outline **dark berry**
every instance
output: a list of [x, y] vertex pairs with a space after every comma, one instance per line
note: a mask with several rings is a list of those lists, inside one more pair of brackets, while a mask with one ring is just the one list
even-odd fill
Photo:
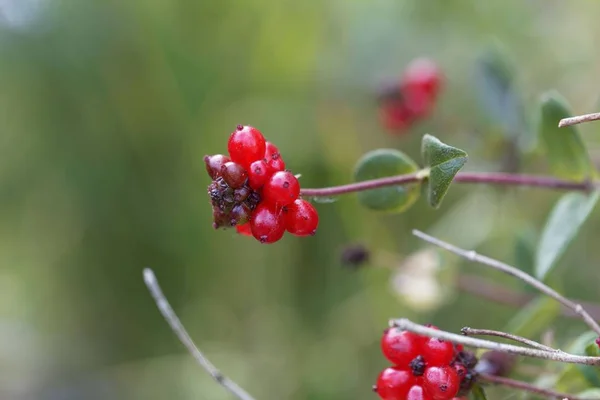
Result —
[[266, 161], [261, 159], [254, 162], [250, 164], [248, 172], [248, 183], [251, 188], [255, 190], [262, 188], [262, 187], [270, 176], [269, 172], [269, 168]]
[[429, 366], [435, 366], [448, 365], [453, 359], [455, 355], [455, 351], [453, 343], [451, 342], [436, 338], [430, 338], [424, 342], [422, 348], [422, 354]]
[[408, 394], [407, 392], [406, 400], [433, 400], [433, 396], [432, 398], [429, 393], [423, 388], [423, 386], [416, 384], [418, 385], [414, 385], [410, 388]]
[[301, 199], [296, 199], [293, 203], [285, 207], [284, 212], [284, 218], [286, 229], [289, 232], [297, 236], [307, 236], [314, 235], [318, 226], [319, 218], [318, 214], [314, 206], [305, 200]]
[[266, 145], [265, 144], [265, 140], [261, 132], [255, 128], [250, 126], [244, 126], [238, 125], [237, 129], [230, 136], [228, 143], [228, 149], [231, 160], [238, 163], [243, 167], [247, 169], [251, 163], [264, 157]]
[[298, 198], [300, 190], [300, 186], [297, 178], [290, 171], [278, 171], [271, 176], [266, 182], [263, 188], [262, 197], [265, 201], [281, 206], [285, 206], [293, 203]]
[[456, 396], [458, 392], [460, 384], [459, 378], [455, 370], [449, 366], [443, 366], [439, 367], [435, 366], [426, 369], [423, 379], [423, 385], [427, 392], [431, 395], [434, 400], [450, 400]]
[[253, 236], [262, 243], [272, 243], [276, 242], [282, 238], [285, 231], [285, 226], [283, 222], [283, 213], [281, 209], [272, 204], [264, 203], [260, 203], [252, 213], [250, 220], [251, 231]]
[[426, 367], [426, 363], [424, 357], [420, 355], [419, 355], [410, 362], [409, 366], [414, 376], [422, 376], [424, 373]]
[[229, 187], [235, 189], [243, 186], [248, 176], [246, 170], [239, 164], [235, 162], [230, 161], [223, 164], [221, 171], [222, 179], [227, 183]]
[[374, 389], [381, 399], [386, 400], [405, 400], [408, 392], [411, 387], [415, 382], [415, 380], [410, 371], [395, 367], [388, 367], [379, 374], [376, 385]]
[[249, 223], [245, 223], [247, 224], [240, 225], [236, 225], [236, 229], [237, 233], [246, 236], [252, 236], [251, 228]]
[[235, 202], [239, 203], [245, 201], [251, 195], [252, 191], [249, 187], [245, 186], [242, 186], [242, 187], [235, 189], [233, 193], [233, 197]]
[[340, 254], [340, 260], [342, 264], [347, 265], [353, 267], [358, 267], [365, 263], [369, 261], [370, 255], [370, 251], [365, 245], [361, 244], [352, 244], [343, 248]]
[[250, 219], [251, 211], [247, 205], [243, 204], [236, 204], [232, 209], [229, 215], [230, 217], [230, 225], [232, 226], [241, 225], [247, 223]]
[[205, 166], [206, 164], [206, 169], [209, 175], [213, 180], [221, 176], [221, 168], [225, 163], [230, 161], [230, 158], [220, 154], [209, 156], [207, 154], [204, 158]]
[[384, 355], [388, 360], [399, 367], [408, 369], [411, 361], [420, 355], [419, 337], [414, 333], [407, 331], [402, 331], [396, 328], [390, 328], [385, 331], [381, 339], [381, 348]]

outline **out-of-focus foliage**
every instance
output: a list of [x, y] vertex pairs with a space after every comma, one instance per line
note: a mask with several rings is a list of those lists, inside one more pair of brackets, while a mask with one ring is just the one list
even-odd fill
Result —
[[[152, 267], [185, 324], [212, 361], [258, 399], [374, 399], [371, 386], [384, 362], [377, 345], [388, 318], [404, 316], [455, 331], [465, 325], [501, 329], [518, 310], [456, 291], [439, 309], [419, 313], [395, 296], [390, 277], [402, 257], [423, 247], [410, 233], [413, 228], [445, 233], [444, 238], [512, 263], [516, 237], [521, 230], [540, 233], [559, 194], [545, 190], [515, 190], [455, 184], [438, 211], [419, 201], [406, 213], [384, 216], [360, 207], [355, 196], [344, 196], [334, 203], [317, 205], [321, 216], [318, 235], [310, 238], [287, 237], [275, 245], [265, 246], [231, 232], [213, 231], [202, 156], [225, 151], [228, 134], [239, 123], [255, 125], [276, 143], [305, 188], [349, 183], [354, 163], [366, 152], [382, 146], [417, 155], [424, 132], [469, 153], [468, 171], [504, 171], [517, 164], [501, 124], [479, 102], [475, 72], [480, 51], [496, 40], [511, 54], [517, 68], [514, 85], [529, 106], [547, 89], [557, 89], [578, 113], [592, 111], [598, 106], [597, 73], [600, 2], [437, 0], [354, 1], [36, 0], [0, 0], [0, 358], [0, 397], [10, 399], [229, 399], [228, 394], [193, 363], [160, 317], [141, 280], [142, 267]], [[421, 55], [436, 59], [448, 80], [433, 117], [402, 138], [388, 136], [378, 123], [374, 90], [381, 79], [396, 76], [410, 60]], [[566, 294], [598, 302], [600, 217], [594, 213], [552, 271]], [[337, 258], [340, 246], [357, 241], [367, 244], [374, 253], [369, 269], [344, 270]], [[451, 267], [521, 290], [514, 280], [453, 259]], [[552, 325], [559, 343], [570, 342], [585, 330], [582, 324], [557, 318]], [[518, 169], [531, 173], [549, 173], [543, 152], [519, 160]], [[599, 156], [598, 124], [580, 128], [594, 162]], [[501, 398], [510, 392], [493, 388], [488, 397]]]

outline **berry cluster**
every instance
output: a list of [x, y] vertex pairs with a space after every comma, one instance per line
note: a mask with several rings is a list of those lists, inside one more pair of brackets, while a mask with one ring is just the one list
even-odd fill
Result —
[[274, 243], [282, 238], [286, 230], [297, 236], [307, 236], [315, 234], [318, 224], [318, 215], [316, 209], [307, 201], [299, 198], [300, 186], [298, 179], [289, 171], [285, 169], [285, 163], [276, 146], [266, 140], [260, 131], [254, 127], [238, 125], [229, 138], [228, 147], [229, 156], [219, 154], [204, 157], [207, 172], [213, 180], [208, 189], [213, 211], [213, 225], [215, 229], [235, 226], [238, 233], [254, 237], [262, 243]]
[[[474, 377], [473, 369], [477, 361], [472, 353], [464, 351], [461, 345], [455, 345], [450, 342], [435, 338], [424, 337], [408, 331], [403, 331], [396, 328], [390, 328], [385, 331], [381, 341], [381, 348], [384, 355], [394, 366], [386, 368], [379, 375], [374, 390], [382, 400], [454, 400], [468, 393]], [[434, 329], [439, 328], [429, 326]]]
[[414, 123], [428, 116], [433, 108], [437, 99], [442, 82], [442, 75], [434, 62], [423, 57], [412, 61], [405, 70], [399, 82], [386, 86], [380, 95], [380, 118], [382, 123], [388, 130], [399, 133], [407, 130]]

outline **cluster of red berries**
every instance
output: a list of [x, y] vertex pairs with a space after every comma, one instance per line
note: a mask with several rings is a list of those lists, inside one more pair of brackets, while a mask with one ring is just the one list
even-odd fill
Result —
[[442, 82], [442, 76], [436, 64], [428, 59], [420, 58], [412, 61], [406, 68], [399, 82], [395, 82], [386, 86], [380, 94], [380, 119], [385, 128], [391, 131], [399, 133], [404, 132], [416, 122], [429, 116], [436, 102]]
[[254, 127], [238, 125], [228, 140], [228, 156], [220, 154], [204, 157], [207, 172], [213, 180], [208, 189], [213, 211], [213, 228], [236, 227], [238, 233], [254, 237], [262, 243], [274, 243], [282, 238], [286, 230], [297, 236], [305, 236], [314, 235], [318, 225], [318, 214], [313, 205], [299, 197], [300, 185], [297, 177], [285, 168], [285, 163], [276, 146], [266, 140], [260, 131]]
[[[376, 386], [372, 389], [384, 400], [457, 400], [468, 393], [474, 379], [474, 370], [477, 360], [473, 354], [464, 350], [462, 346], [436, 338], [430, 338], [394, 328], [390, 328], [385, 331], [381, 340], [381, 348], [384, 355], [394, 365], [385, 369], [379, 374]], [[433, 326], [428, 326], [434, 329], [439, 329]]]

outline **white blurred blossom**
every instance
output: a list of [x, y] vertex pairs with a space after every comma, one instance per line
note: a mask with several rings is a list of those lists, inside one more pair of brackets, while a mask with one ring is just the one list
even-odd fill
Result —
[[23, 30], [30, 28], [36, 22], [42, 11], [43, 6], [50, 0], [0, 0], [0, 25], [4, 25], [12, 29]]

